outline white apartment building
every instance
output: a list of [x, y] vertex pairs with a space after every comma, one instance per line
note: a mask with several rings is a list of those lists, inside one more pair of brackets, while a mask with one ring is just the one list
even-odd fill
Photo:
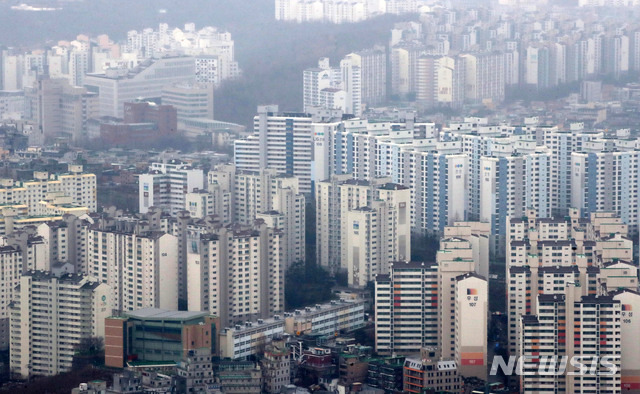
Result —
[[456, 356], [456, 297], [456, 281], [462, 276], [469, 274], [474, 273], [476, 263], [473, 259], [473, 251], [469, 242], [463, 240], [442, 238], [436, 255], [436, 259], [438, 274], [438, 285], [437, 289], [438, 299], [438, 345], [442, 359], [454, 359]]
[[10, 179], [0, 179], [0, 205], [10, 205], [23, 204], [27, 206], [29, 216], [38, 216], [48, 214], [47, 202], [53, 201], [58, 197], [63, 197], [66, 203], [78, 207], [82, 207], [91, 212], [95, 212], [97, 208], [96, 179], [95, 174], [84, 173], [82, 165], [69, 164], [68, 173], [54, 174], [44, 172], [34, 171], [34, 180], [26, 181], [14, 181]]
[[411, 186], [413, 201], [412, 200], [413, 226], [420, 232], [442, 232], [446, 226], [451, 225], [457, 221], [467, 220], [468, 216], [467, 211], [469, 196], [467, 192], [468, 184], [468, 156], [463, 154], [449, 154], [445, 152], [411, 152], [407, 154], [410, 165], [409, 169], [402, 174]]
[[572, 153], [571, 158], [571, 201], [572, 207], [580, 209], [585, 217], [596, 211], [608, 211], [615, 212], [625, 223], [629, 225], [632, 232], [637, 231], [638, 227], [638, 195], [639, 189], [638, 164], [640, 160], [640, 154], [637, 149], [635, 140], [620, 140], [594, 139], [585, 143], [581, 151]]
[[189, 215], [193, 218], [203, 219], [206, 216], [215, 214], [214, 203], [215, 198], [214, 195], [206, 190], [195, 190], [185, 194], [185, 205], [184, 209], [189, 212]]
[[[523, 365], [523, 373], [520, 377], [520, 386], [523, 391], [539, 392], [551, 390], [559, 390], [568, 392], [619, 393], [621, 385], [621, 352], [625, 345], [621, 340], [621, 315], [622, 309], [620, 301], [606, 295], [582, 296], [579, 285], [567, 284], [566, 294], [539, 294], [536, 314], [522, 317], [520, 322], [521, 334], [519, 341], [519, 353], [527, 357]], [[554, 373], [542, 374], [537, 373], [544, 358], [565, 356], [570, 360], [575, 356], [583, 360], [600, 359], [606, 356], [616, 370], [612, 373], [603, 364], [598, 364], [586, 374], [576, 372], [578, 367], [567, 362], [565, 374]]]
[[234, 190], [233, 194], [234, 198], [234, 214], [235, 222], [245, 225], [251, 225], [259, 214], [273, 210], [271, 200], [275, 190], [272, 185], [278, 173], [274, 168], [265, 168], [258, 171], [251, 171], [235, 170], [235, 181], [233, 185]]
[[203, 171], [192, 167], [188, 164], [179, 160], [169, 160], [168, 162], [158, 163], [152, 163], [149, 168], [149, 173], [140, 175], [138, 184], [139, 190], [139, 213], [147, 213], [152, 206], [159, 208], [173, 215], [180, 211], [185, 210], [185, 202], [186, 194], [195, 190], [200, 190], [204, 188], [204, 176]]
[[[472, 258], [475, 263], [475, 273], [484, 278], [489, 278], [489, 253], [490, 227], [490, 223], [472, 222], [456, 222], [451, 226], [447, 226], [444, 230], [444, 239], [457, 239], [465, 241], [469, 243], [462, 248], [471, 248]], [[451, 243], [450, 248], [458, 244]]]
[[638, 285], [637, 268], [623, 263], [632, 259], [633, 242], [627, 238], [628, 226], [610, 213], [593, 213], [589, 220], [581, 218], [579, 210], [571, 209], [569, 217], [562, 219], [537, 217], [535, 211], [531, 210], [523, 217], [507, 218], [508, 242], [506, 247], [507, 267], [507, 305], [509, 328], [509, 336], [508, 347], [511, 354], [518, 354], [518, 339], [521, 334], [518, 330], [521, 317], [534, 314], [537, 309], [537, 294], [553, 295], [564, 294], [569, 283], [578, 283], [581, 296], [595, 296], [621, 288], [636, 289]]
[[465, 93], [464, 83], [466, 70], [464, 61], [459, 58], [450, 57], [443, 54], [425, 55], [419, 57], [416, 61], [416, 69], [415, 86], [416, 98], [418, 105], [422, 108], [431, 108], [441, 106], [448, 106], [454, 108], [458, 108], [464, 103]]
[[56, 277], [49, 273], [41, 271], [29, 271], [22, 276], [13, 301], [10, 307], [10, 331], [11, 345], [10, 368], [16, 374], [25, 379], [34, 376], [53, 376], [70, 370], [76, 349], [83, 339], [94, 337], [105, 338], [105, 319], [113, 313], [109, 295], [111, 289], [94, 278], [70, 274]]
[[337, 175], [326, 181], [317, 183], [316, 192], [316, 250], [318, 263], [334, 272], [341, 270], [349, 272], [349, 284], [363, 286], [378, 273], [386, 273], [388, 263], [410, 255], [410, 191], [406, 186], [389, 183], [390, 177], [375, 178], [371, 181], [357, 180], [347, 175]]
[[256, 171], [238, 170], [232, 165], [221, 165], [208, 173], [209, 188], [213, 210], [211, 213], [219, 215], [225, 223], [231, 223], [231, 218], [236, 223], [249, 226], [257, 219], [263, 220], [270, 227], [279, 229], [283, 231], [283, 247], [286, 267], [297, 261], [305, 260], [305, 224], [306, 200], [304, 195], [299, 192], [299, 180], [295, 177], [279, 175], [275, 169], [267, 168]]
[[187, 264], [187, 290], [188, 310], [193, 311], [206, 311], [220, 317], [223, 325], [266, 317], [284, 310], [284, 270], [282, 242], [283, 236], [279, 230], [269, 228], [264, 224], [257, 224], [253, 227], [220, 228], [209, 234], [196, 234], [188, 239]]
[[229, 224], [235, 220], [235, 203], [236, 169], [235, 165], [218, 165], [207, 174], [207, 189], [212, 199], [212, 213], [218, 216], [224, 224]]
[[340, 246], [342, 241], [341, 232], [342, 225], [341, 214], [341, 205], [340, 201], [341, 197], [340, 185], [350, 179], [350, 175], [333, 175], [331, 178], [316, 184], [316, 260], [319, 265], [326, 267], [334, 271], [341, 267], [341, 259], [342, 251]]
[[353, 114], [358, 117], [363, 113], [365, 105], [372, 106], [378, 105], [382, 103], [386, 100], [386, 54], [382, 48], [375, 48], [369, 50], [348, 54], [340, 63], [340, 67], [342, 75], [342, 87], [347, 93], [346, 112]]
[[0, 247], [0, 269], [3, 273], [0, 277], [1, 283], [2, 293], [0, 293], [0, 348], [5, 349], [9, 348], [9, 306], [14, 297], [14, 290], [19, 283], [23, 268], [23, 259], [21, 250], [15, 246], [4, 245]]
[[379, 274], [388, 274], [390, 262], [406, 260], [410, 257], [411, 225], [409, 210], [410, 204], [410, 191], [406, 186], [387, 183], [379, 186], [375, 191], [377, 196], [356, 208], [343, 211], [346, 215], [342, 218], [347, 224], [342, 226], [341, 241], [343, 262], [346, 266], [349, 286], [363, 288]]
[[418, 0], [379, 0], [381, 1], [362, 0], [275, 0], [275, 19], [283, 21], [291, 21], [299, 23], [310, 22], [325, 22], [337, 24], [359, 22], [381, 14], [397, 14], [414, 13], [418, 12]]
[[298, 336], [307, 334], [326, 335], [338, 335], [345, 332], [351, 332], [360, 328], [364, 327], [364, 300], [336, 300], [328, 303], [311, 306], [302, 309], [284, 313], [285, 327], [285, 332], [289, 334]]
[[102, 229], [98, 227], [88, 229], [87, 238], [87, 258], [85, 272], [110, 287], [109, 302], [115, 310], [128, 311], [144, 308], [159, 308], [173, 310], [178, 310], [179, 286], [178, 255], [178, 240], [175, 236], [161, 232], [133, 233], [113, 228]]
[[259, 319], [255, 322], [246, 322], [223, 328], [219, 334], [220, 342], [220, 357], [235, 360], [242, 360], [253, 355], [258, 355], [264, 352], [264, 347], [275, 338], [281, 338], [285, 331], [285, 321], [276, 314], [273, 318], [265, 319]]
[[264, 220], [267, 226], [282, 230], [283, 234], [283, 246], [285, 270], [295, 262], [304, 261], [306, 258], [306, 200], [304, 195], [299, 192], [299, 183], [297, 178], [280, 176], [272, 179], [270, 187], [270, 210], [256, 215], [256, 218]]
[[506, 217], [522, 217], [529, 208], [535, 209], [539, 217], [547, 217], [551, 215], [550, 187], [549, 183], [551, 158], [550, 152], [544, 148], [540, 149], [536, 148], [535, 152], [524, 154], [509, 154], [505, 156], [483, 157], [480, 161], [481, 176], [480, 183], [480, 221], [491, 223], [492, 233], [491, 249], [494, 251], [501, 250], [504, 246], [506, 231]]
[[436, 263], [407, 262], [398, 262], [392, 264], [389, 275], [377, 275], [375, 283], [375, 347], [377, 353], [382, 355], [418, 353], [423, 347], [438, 347], [439, 312], [438, 305], [438, 267]]
[[236, 168], [242, 170], [258, 171], [262, 168], [271, 168], [276, 170], [278, 174], [298, 177], [300, 184], [300, 191], [307, 194], [311, 192], [311, 183], [312, 143], [311, 130], [312, 116], [307, 114], [278, 114], [278, 106], [260, 106], [258, 110], [258, 114], [254, 119], [254, 135], [244, 139], [235, 141], [234, 156]]
[[488, 284], [487, 280], [472, 273], [456, 277], [455, 286], [455, 359], [460, 374], [466, 377], [474, 376], [485, 381], [487, 377], [487, 344], [489, 304], [488, 295]]
[[551, 190], [555, 191], [551, 195], [554, 213], [561, 214], [568, 212], [569, 208], [573, 207], [571, 200], [571, 186], [573, 170], [572, 161], [572, 153], [582, 151], [585, 143], [593, 139], [598, 139], [603, 137], [603, 133], [599, 132], [584, 130], [582, 124], [572, 124], [569, 130], [560, 130], [556, 127], [543, 128], [543, 133], [544, 145], [548, 147], [551, 152], [551, 172], [558, 175], [552, 177]]
[[321, 58], [318, 62], [318, 67], [314, 68], [305, 69], [303, 73], [303, 107], [305, 112], [307, 112], [314, 107], [322, 107], [323, 103], [321, 93], [323, 90], [331, 88], [338, 88], [341, 83], [341, 77], [339, 70], [330, 66], [330, 60], [327, 58]]

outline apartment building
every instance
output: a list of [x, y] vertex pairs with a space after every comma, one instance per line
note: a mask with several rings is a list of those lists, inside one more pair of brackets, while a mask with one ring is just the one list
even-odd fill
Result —
[[259, 319], [255, 322], [247, 322], [240, 324], [236, 324], [231, 327], [222, 328], [219, 335], [220, 341], [220, 357], [235, 360], [243, 360], [250, 356], [261, 354], [265, 349], [266, 345], [276, 338], [282, 337], [284, 333], [285, 321], [277, 315], [272, 318], [266, 319]]
[[452, 225], [444, 228], [444, 239], [457, 239], [466, 241], [469, 244], [457, 243], [448, 244], [451, 246], [459, 245], [466, 249], [470, 247], [472, 254], [472, 258], [475, 264], [475, 272], [482, 277], [489, 278], [489, 253], [490, 223], [472, 222], [456, 222]]
[[491, 250], [495, 252], [504, 249], [506, 230], [506, 217], [522, 217], [528, 208], [536, 209], [538, 217], [549, 217], [551, 213], [549, 174], [550, 170], [550, 153], [544, 148], [535, 148], [535, 151], [528, 154], [511, 154], [501, 157], [483, 157], [480, 161], [481, 174], [480, 187], [480, 221], [491, 223], [492, 235]]
[[428, 347], [438, 348], [439, 316], [439, 288], [438, 265], [434, 263], [412, 262], [398, 262], [391, 265], [389, 275], [377, 275], [375, 283], [375, 324], [376, 352], [383, 355], [419, 353], [421, 348]]
[[2, 270], [1, 281], [2, 293], [0, 293], [0, 348], [5, 349], [9, 348], [9, 306], [14, 297], [14, 292], [20, 281], [23, 269], [23, 259], [22, 252], [19, 247], [7, 245], [0, 246], [0, 269]]
[[364, 300], [336, 300], [328, 303], [311, 306], [302, 309], [284, 313], [285, 327], [285, 332], [294, 335], [304, 335], [308, 334], [323, 335], [338, 335], [344, 332], [351, 332], [364, 327]]
[[635, 339], [638, 335], [639, 327], [634, 312], [640, 308], [640, 295], [636, 290], [623, 289], [610, 292], [610, 296], [621, 304], [620, 321], [620, 336], [621, 344], [620, 348], [621, 354], [620, 358], [621, 376], [621, 386], [623, 391], [633, 393], [640, 391], [640, 374], [638, 370], [638, 359], [640, 355], [637, 341]]
[[204, 188], [204, 175], [202, 170], [194, 168], [187, 163], [179, 160], [172, 159], [167, 162], [159, 163], [152, 163], [148, 173], [139, 175], [139, 213], [147, 213], [152, 206], [159, 208], [173, 215], [180, 211], [185, 210], [185, 198], [186, 194], [195, 190], [200, 190]]
[[[52, 174], [42, 171], [34, 171], [34, 180], [24, 181], [16, 181], [9, 179], [2, 179], [0, 185], [0, 205], [11, 205], [22, 204], [27, 206], [27, 215], [36, 216], [51, 214], [47, 207], [49, 203], [53, 202], [69, 208], [76, 207], [82, 208], [91, 212], [95, 212], [97, 208], [96, 179], [95, 174], [85, 173], [82, 165], [70, 164], [67, 173]], [[61, 215], [61, 211], [56, 213]]]
[[388, 272], [388, 262], [406, 258], [410, 252], [410, 191], [406, 186], [390, 183], [390, 177], [375, 178], [370, 181], [352, 179], [349, 175], [338, 175], [317, 184], [316, 191], [316, 244], [317, 262], [335, 272], [341, 270], [347, 271], [350, 285], [361, 287], [373, 279], [375, 274]]
[[217, 215], [222, 220], [224, 224], [229, 224], [235, 220], [235, 191], [236, 181], [235, 177], [236, 169], [235, 165], [218, 165], [207, 174], [207, 190], [211, 196], [213, 207], [213, 214]]
[[25, 379], [34, 376], [52, 376], [71, 370], [73, 357], [82, 341], [94, 337], [105, 338], [105, 320], [112, 312], [109, 286], [101, 283], [95, 278], [71, 274], [56, 277], [50, 273], [42, 271], [29, 271], [22, 276], [10, 307], [10, 368], [16, 374]]
[[638, 230], [638, 204], [637, 200], [638, 190], [638, 164], [640, 157], [634, 140], [618, 140], [594, 139], [585, 143], [581, 151], [572, 153], [571, 162], [572, 185], [571, 194], [571, 206], [580, 209], [585, 217], [596, 211], [613, 211], [629, 226], [631, 233]]
[[366, 205], [347, 210], [344, 220], [341, 244], [343, 248], [343, 265], [345, 261], [349, 286], [364, 288], [366, 284], [374, 279], [375, 275], [389, 273], [389, 262], [403, 260], [410, 257], [410, 245], [411, 241], [409, 207], [409, 189], [401, 185], [387, 183], [379, 186], [375, 191], [378, 197]]
[[234, 155], [235, 165], [238, 170], [258, 171], [262, 168], [274, 168], [278, 174], [298, 177], [300, 184], [300, 192], [307, 194], [311, 193], [312, 151], [311, 124], [313, 119], [311, 114], [289, 113], [278, 113], [278, 106], [273, 105], [258, 107], [258, 114], [254, 119], [254, 134], [245, 139], [235, 140]]
[[94, 226], [87, 231], [86, 256], [86, 267], [84, 271], [110, 287], [109, 301], [113, 308], [122, 311], [129, 311], [144, 308], [178, 309], [179, 286], [178, 257], [178, 239], [173, 235], [158, 231], [137, 233], [115, 225], [107, 227]]
[[486, 380], [487, 354], [486, 336], [488, 323], [488, 281], [474, 272], [473, 254], [468, 243], [466, 248], [456, 248], [451, 244], [465, 241], [444, 238], [441, 242], [436, 263], [406, 262], [396, 262], [391, 265], [391, 272], [387, 275], [377, 275], [375, 283], [375, 324], [376, 351], [380, 354], [397, 354], [408, 355], [421, 352], [423, 348], [437, 349], [439, 361], [454, 360], [461, 374], [467, 377], [473, 376]]
[[482, 380], [487, 380], [487, 346], [489, 305], [488, 292], [488, 281], [474, 273], [469, 273], [457, 277], [455, 283], [455, 359], [460, 375], [467, 377], [474, 376]]
[[[542, 392], [550, 390], [560, 390], [569, 392], [608, 393], [620, 392], [621, 382], [621, 349], [624, 345], [621, 341], [621, 303], [610, 296], [582, 295], [578, 283], [567, 283], [566, 294], [539, 294], [536, 314], [521, 317], [521, 335], [519, 341], [520, 353], [526, 357], [520, 377], [520, 387], [526, 392]], [[560, 363], [548, 365], [542, 364], [555, 357], [568, 357], [568, 361], [575, 357], [585, 361], [589, 367], [589, 373], [575, 373], [579, 367], [567, 361], [566, 371], [558, 371]], [[602, 357], [608, 357], [607, 361], [616, 371], [608, 371], [608, 366], [601, 363]], [[540, 368], [551, 370], [551, 373], [540, 373]], [[594, 358], [599, 361], [594, 367], [590, 363]]]
[[220, 317], [222, 324], [226, 326], [238, 322], [268, 317], [275, 313], [280, 313], [284, 308], [284, 269], [282, 240], [283, 236], [280, 230], [267, 227], [263, 222], [259, 221], [252, 227], [219, 227], [212, 232], [200, 234], [196, 233], [187, 239], [187, 302], [189, 311], [204, 311]]
[[554, 214], [565, 214], [573, 206], [571, 200], [571, 183], [574, 170], [572, 164], [572, 152], [579, 152], [583, 150], [585, 143], [593, 139], [598, 139], [603, 137], [603, 133], [594, 131], [584, 130], [584, 124], [571, 124], [569, 130], [560, 130], [556, 127], [543, 128], [543, 133], [544, 145], [548, 147], [552, 153], [551, 162], [551, 169], [552, 173], [557, 175], [552, 177], [551, 190], [556, 191], [551, 195]]
[[59, 78], [40, 77], [30, 86], [26, 87], [24, 99], [25, 105], [24, 118], [33, 122], [42, 135], [42, 140], [39, 144], [44, 144], [45, 139], [52, 140], [53, 138], [66, 136], [75, 141], [81, 141], [87, 138], [87, 121], [98, 116], [100, 111], [97, 94], [79, 86], [73, 86], [67, 79]]
[[529, 210], [526, 216], [507, 219], [507, 227], [510, 241], [507, 245], [506, 253], [507, 259], [507, 305], [509, 328], [509, 336], [508, 347], [511, 354], [518, 354], [519, 322], [522, 316], [534, 314], [537, 309], [538, 295], [565, 295], [568, 284], [579, 283], [580, 296], [591, 296], [602, 295], [619, 288], [637, 289], [638, 282], [636, 266], [626, 263], [632, 260], [633, 242], [627, 238], [628, 228], [614, 213], [600, 212], [591, 214], [590, 219], [582, 218], [579, 210], [571, 209], [569, 216], [564, 218], [539, 218], [534, 210]]

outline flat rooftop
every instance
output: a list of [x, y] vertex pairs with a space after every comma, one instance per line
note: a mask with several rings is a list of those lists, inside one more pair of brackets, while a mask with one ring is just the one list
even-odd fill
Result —
[[169, 320], [189, 320], [206, 316], [209, 314], [205, 312], [177, 311], [154, 308], [144, 308], [134, 311], [126, 312], [125, 315], [132, 318], [146, 319]]

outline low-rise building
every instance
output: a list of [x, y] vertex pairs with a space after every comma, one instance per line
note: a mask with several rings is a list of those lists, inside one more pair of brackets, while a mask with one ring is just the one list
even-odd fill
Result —
[[105, 320], [105, 364], [110, 367], [121, 368], [125, 367], [128, 361], [167, 361], [178, 362], [189, 355], [189, 351], [206, 348], [213, 354], [217, 354], [216, 336], [218, 331], [218, 319], [203, 312], [174, 311], [152, 308], [147, 308], [124, 313], [121, 317], [110, 317]]
[[460, 392], [462, 385], [461, 376], [458, 374], [456, 362], [452, 360], [444, 361], [440, 361], [430, 358], [422, 358], [406, 358], [404, 365], [404, 385], [403, 392], [422, 394], [427, 388], [433, 392]]
[[252, 362], [222, 361], [214, 366], [215, 374], [220, 386], [220, 390], [224, 393], [235, 394], [260, 394], [262, 391], [263, 383], [262, 372], [259, 366]]
[[232, 327], [225, 328], [220, 331], [220, 357], [235, 360], [243, 359], [249, 356], [263, 353], [267, 344], [275, 338], [281, 338], [285, 331], [285, 322], [277, 315], [270, 319], [259, 319], [255, 322], [247, 322], [243, 324], [237, 324]]
[[282, 388], [291, 383], [291, 353], [287, 345], [284, 341], [274, 341], [267, 346], [263, 358], [260, 363], [263, 375], [264, 383], [264, 391], [268, 393], [280, 393]]
[[358, 329], [364, 327], [364, 300], [336, 300], [325, 304], [321, 304], [284, 314], [285, 326], [285, 331], [290, 334], [295, 335], [311, 334], [330, 335], [337, 335], [341, 332], [350, 332]]

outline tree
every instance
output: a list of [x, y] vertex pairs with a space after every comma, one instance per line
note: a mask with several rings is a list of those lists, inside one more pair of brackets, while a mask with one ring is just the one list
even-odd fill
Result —
[[102, 365], [104, 362], [104, 342], [103, 338], [97, 337], [87, 337], [82, 339], [80, 343], [76, 347], [72, 363], [72, 370], [80, 370], [90, 366]]
[[439, 239], [436, 235], [413, 233], [411, 241], [411, 258], [413, 261], [430, 262], [435, 262], [436, 254], [439, 248]]
[[333, 296], [331, 289], [335, 283], [326, 270], [314, 263], [307, 263], [300, 261], [291, 265], [286, 274], [285, 285], [285, 307], [289, 310], [324, 302], [331, 300]]

